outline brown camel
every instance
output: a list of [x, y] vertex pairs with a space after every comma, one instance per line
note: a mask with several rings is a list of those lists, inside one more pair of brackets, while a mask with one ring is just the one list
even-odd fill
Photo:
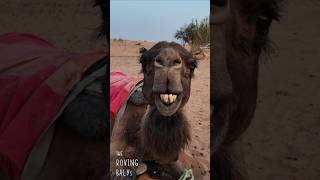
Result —
[[113, 127], [113, 135], [111, 139], [111, 143], [110, 156], [111, 164], [110, 172], [112, 177], [117, 176], [116, 171], [119, 167], [116, 166], [116, 161], [126, 156], [120, 156], [116, 153], [123, 150], [123, 154], [131, 154], [130, 159], [138, 158], [140, 151], [144, 152], [143, 161], [155, 162], [147, 165], [149, 169], [153, 165], [157, 165], [161, 166], [161, 171], [166, 175], [156, 176], [157, 178], [172, 179], [178, 179], [184, 168], [179, 161], [179, 157], [181, 153], [190, 140], [190, 136], [189, 125], [183, 111], [183, 106], [189, 101], [191, 81], [194, 71], [197, 66], [197, 61], [192, 58], [192, 54], [177, 43], [159, 42], [150, 49], [139, 49], [142, 54], [140, 60], [144, 77], [143, 82], [142, 92], [146, 101], [146, 105], [135, 105], [129, 101], [126, 109], [122, 118], [117, 121]]
[[268, 36], [269, 28], [274, 20], [279, 20], [280, 0], [214, 0], [211, 5], [211, 40], [213, 43], [212, 49], [211, 86], [212, 132], [214, 132], [211, 154], [211, 159], [214, 178], [221, 180], [243, 180], [248, 179], [246, 170], [244, 166], [241, 144], [241, 137], [250, 124], [255, 112], [258, 90], [257, 88], [258, 80], [259, 58], [262, 52], [268, 49], [269, 43]]

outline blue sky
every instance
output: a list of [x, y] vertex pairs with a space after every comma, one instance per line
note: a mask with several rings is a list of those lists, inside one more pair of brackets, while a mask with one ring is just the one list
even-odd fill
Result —
[[120, 38], [132, 40], [139, 40], [158, 41], [162, 40], [171, 41], [178, 41], [173, 36], [176, 31], [185, 24], [190, 23], [192, 19], [196, 19], [200, 20], [209, 16], [210, 8], [210, 0], [111, 0], [110, 17], [111, 38]]

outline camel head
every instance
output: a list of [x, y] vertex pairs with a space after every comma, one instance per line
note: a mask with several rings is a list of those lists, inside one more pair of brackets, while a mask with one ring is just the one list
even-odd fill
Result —
[[159, 42], [150, 49], [149, 50], [143, 49], [139, 50], [142, 54], [140, 60], [142, 68], [142, 72], [144, 75], [143, 94], [150, 105], [154, 105], [159, 113], [163, 116], [171, 116], [174, 114], [187, 103], [190, 95], [191, 78], [193, 77], [194, 70], [197, 66], [197, 62], [190, 53], [179, 44], [172, 42]]
[[255, 111], [258, 89], [257, 90], [258, 80], [259, 59], [262, 52], [268, 49], [269, 42], [268, 37], [270, 27], [273, 21], [279, 20], [280, 0], [217, 0], [212, 3], [212, 8], [210, 20], [211, 32], [211, 39], [214, 43], [212, 49], [211, 74], [212, 81], [211, 86], [211, 104], [213, 108], [212, 113], [215, 129], [215, 135], [213, 151], [224, 145], [229, 145], [238, 138], [246, 130], [250, 123]]
[[258, 90], [258, 78], [259, 62], [260, 56], [263, 51], [268, 49], [268, 37], [270, 26], [274, 20], [279, 20], [279, 4], [280, 0], [216, 0], [212, 2], [210, 22], [211, 34], [211, 41], [214, 42], [211, 50], [212, 54], [211, 58], [211, 119], [214, 136], [211, 149], [214, 163], [213, 174], [217, 179], [237, 179], [242, 180], [246, 179], [246, 173], [241, 164], [241, 158], [234, 153], [240, 150], [234, 150], [238, 140], [250, 124], [255, 112]]

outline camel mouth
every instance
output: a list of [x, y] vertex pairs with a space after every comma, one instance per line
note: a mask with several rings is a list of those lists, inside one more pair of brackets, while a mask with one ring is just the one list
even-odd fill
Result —
[[174, 103], [176, 101], [177, 97], [177, 95], [175, 94], [160, 94], [160, 99], [163, 103], [168, 105]]
[[181, 104], [183, 95], [182, 93], [180, 94], [179, 94], [162, 93], [158, 94], [155, 94], [155, 104], [157, 108], [161, 115], [166, 116], [170, 116], [174, 114], [179, 108]]

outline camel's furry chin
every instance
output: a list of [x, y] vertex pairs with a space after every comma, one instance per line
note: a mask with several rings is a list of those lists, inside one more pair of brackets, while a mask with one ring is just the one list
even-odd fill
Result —
[[156, 107], [149, 106], [147, 111], [144, 117], [141, 129], [141, 135], [143, 147], [145, 151], [150, 153], [156, 157], [162, 158], [162, 161], [172, 161], [177, 159], [179, 154], [184, 148], [190, 140], [190, 136], [189, 125], [182, 111], [177, 111], [174, 115], [167, 117], [162, 115], [158, 112]]

